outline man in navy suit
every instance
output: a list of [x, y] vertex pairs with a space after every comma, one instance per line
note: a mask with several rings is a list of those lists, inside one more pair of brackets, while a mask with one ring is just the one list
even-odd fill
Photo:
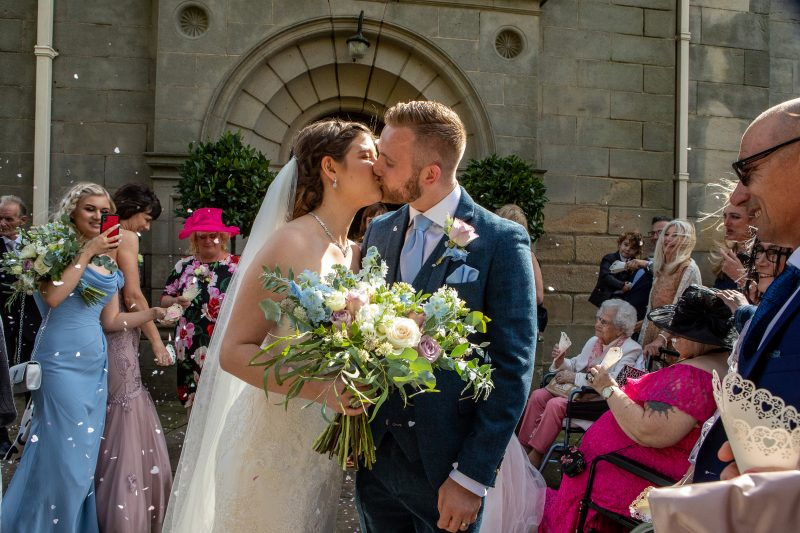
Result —
[[[361, 467], [356, 478], [358, 508], [363, 528], [367, 533], [457, 531], [479, 531], [483, 497], [494, 481], [508, 443], [524, 407], [529, 390], [536, 342], [536, 304], [529, 238], [523, 228], [478, 206], [456, 180], [456, 171], [467, 141], [464, 126], [454, 110], [434, 102], [407, 102], [388, 109], [374, 170], [382, 185], [384, 202], [406, 204], [397, 211], [373, 220], [365, 236], [363, 250], [375, 245], [389, 267], [387, 280], [410, 282], [416, 289], [431, 293], [445, 284], [456, 289], [469, 308], [484, 312], [491, 320], [486, 334], [474, 340], [491, 342], [487, 350], [493, 369], [494, 390], [487, 400], [473, 401], [468, 393], [462, 393], [465, 384], [454, 373], [436, 372], [438, 393], [416, 395], [404, 406], [398, 394], [391, 395], [372, 424], [378, 460], [371, 471]], [[448, 237], [442, 230], [448, 215], [473, 226], [479, 237], [466, 245], [467, 256], [463, 259], [448, 257], [436, 264], [444, 254]]]
[[[743, 135], [740, 146], [739, 160], [732, 165], [740, 181], [730, 199], [731, 205], [746, 206], [751, 225], [756, 227], [759, 240], [794, 249], [782, 274], [775, 279], [763, 298], [741, 341], [738, 370], [743, 377], [781, 397], [788, 404], [800, 409], [800, 328], [800, 232], [800, 195], [797, 191], [800, 175], [800, 99], [793, 99], [769, 109], [754, 120]], [[721, 446], [727, 439], [721, 422], [717, 420], [700, 449], [695, 467], [694, 482], [729, 478], [739, 474], [734, 463], [727, 464], [734, 459], [728, 445]]]

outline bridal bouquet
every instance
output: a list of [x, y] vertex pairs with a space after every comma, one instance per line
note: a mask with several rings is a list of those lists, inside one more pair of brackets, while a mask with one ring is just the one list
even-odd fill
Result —
[[[7, 303], [9, 307], [18, 298], [26, 294], [33, 294], [38, 288], [40, 282], [52, 282], [56, 285], [62, 284], [61, 279], [65, 271], [80, 253], [82, 245], [69, 219], [65, 216], [61, 220], [27, 229], [20, 228], [21, 238], [21, 247], [17, 250], [4, 253], [0, 270], [17, 278], [12, 285], [12, 293]], [[77, 288], [81, 297], [87, 305], [92, 305], [101, 301], [106, 293], [81, 280]], [[107, 256], [94, 256], [92, 263], [102, 266], [112, 271], [116, 271], [116, 266]]]
[[471, 389], [473, 399], [486, 398], [492, 390], [491, 367], [470, 356], [482, 356], [486, 343], [476, 346], [466, 338], [474, 332], [485, 332], [489, 319], [479, 312], [468, 310], [453, 288], [443, 287], [431, 295], [418, 293], [408, 283], [397, 283], [389, 287], [385, 280], [387, 268], [375, 248], [371, 246], [362, 262], [362, 270], [356, 274], [340, 264], [324, 278], [307, 270], [295, 278], [291, 270], [285, 278], [280, 271], [265, 268], [262, 278], [265, 289], [287, 296], [279, 302], [268, 299], [260, 303], [267, 320], [278, 322], [285, 316], [295, 328], [295, 334], [277, 338], [263, 348], [252, 360], [252, 365], [265, 367], [264, 387], [271, 370], [277, 383], [294, 380], [286, 396], [286, 402], [297, 395], [307, 382], [340, 378], [362, 406], [371, 406], [371, 413], [353, 417], [337, 414], [313, 445], [317, 452], [335, 455], [343, 469], [351, 456], [357, 466], [360, 460], [370, 469], [375, 461], [375, 451], [369, 424], [392, 391], [399, 391], [404, 401], [415, 394], [437, 392], [434, 370], [455, 371], [465, 383], [465, 391]]

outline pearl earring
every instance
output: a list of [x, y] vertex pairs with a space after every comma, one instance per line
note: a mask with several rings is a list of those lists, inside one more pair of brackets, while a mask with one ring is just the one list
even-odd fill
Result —
[[334, 178], [333, 183], [333, 185], [332, 185], [335, 190], [337, 187], [337, 182], [336, 178]]

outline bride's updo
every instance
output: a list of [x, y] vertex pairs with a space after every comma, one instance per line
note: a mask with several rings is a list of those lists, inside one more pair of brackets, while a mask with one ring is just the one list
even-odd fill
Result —
[[298, 171], [294, 208], [291, 219], [295, 219], [312, 211], [321, 204], [324, 192], [321, 176], [321, 161], [324, 156], [329, 156], [339, 163], [343, 162], [347, 152], [354, 139], [364, 134], [372, 136], [372, 132], [366, 125], [356, 122], [349, 122], [337, 119], [329, 119], [310, 124], [301, 130], [297, 136], [294, 143], [293, 154], [297, 161]]

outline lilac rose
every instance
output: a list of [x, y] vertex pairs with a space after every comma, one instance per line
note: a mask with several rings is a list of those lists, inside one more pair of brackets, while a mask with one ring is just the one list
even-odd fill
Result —
[[346, 302], [346, 309], [354, 316], [365, 305], [369, 302], [369, 297], [365, 292], [358, 290], [349, 290], [345, 298]]
[[423, 335], [416, 349], [419, 354], [433, 364], [439, 357], [441, 352], [441, 348], [437, 341], [428, 335]]
[[352, 316], [347, 310], [343, 309], [342, 310], [336, 311], [331, 315], [331, 321], [333, 326], [337, 331], [341, 331], [343, 325], [347, 331], [350, 327], [352, 323]]

